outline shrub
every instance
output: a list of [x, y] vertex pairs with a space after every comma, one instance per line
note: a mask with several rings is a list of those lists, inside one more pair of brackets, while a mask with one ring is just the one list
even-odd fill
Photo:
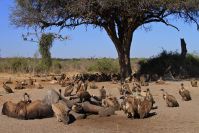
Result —
[[119, 71], [119, 66], [117, 61], [112, 59], [102, 58], [104, 59], [100, 59], [95, 63], [89, 67], [88, 68], [87, 70], [90, 71], [92, 71], [104, 73], [118, 73]]
[[37, 74], [40, 73], [45, 73], [49, 71], [47, 69], [46, 71], [46, 66], [44, 65], [43, 64], [41, 60], [39, 62], [35, 67], [35, 71]]
[[61, 73], [62, 66], [60, 62], [56, 60], [57, 61], [53, 61], [52, 68], [53, 70], [52, 71], [57, 74]]
[[28, 73], [29, 71], [29, 69], [27, 61], [24, 60], [20, 58], [16, 58], [12, 60], [11, 61], [11, 66], [12, 72], [16, 73], [17, 72], [23, 72]]
[[139, 62], [140, 66], [140, 68], [138, 73], [143, 74], [157, 74], [160, 76], [162, 76], [169, 71], [173, 74], [174, 77], [179, 77], [177, 76], [184, 77], [195, 77], [199, 75], [199, 58], [190, 54], [189, 53], [185, 59], [183, 59], [179, 53], [175, 52], [168, 52], [164, 50], [160, 53], [160, 54], [147, 60], [141, 61]]

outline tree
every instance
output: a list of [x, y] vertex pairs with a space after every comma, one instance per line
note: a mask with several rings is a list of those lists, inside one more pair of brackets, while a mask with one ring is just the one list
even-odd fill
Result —
[[92, 25], [96, 28], [97, 27], [103, 28], [107, 33], [114, 44], [117, 50], [120, 67], [120, 70], [122, 79], [131, 75], [130, 50], [134, 31], [140, 27], [146, 24], [154, 22], [159, 22], [172, 27], [178, 30], [179, 29], [168, 21], [168, 17], [174, 17], [174, 19], [181, 19], [188, 23], [195, 23], [198, 27], [198, 19], [199, 15], [198, 11], [199, 7], [199, 0], [16, 0], [16, 6], [12, 13], [11, 18], [11, 22], [15, 25], [19, 27], [35, 27], [43, 29], [54, 26], [62, 28], [74, 28], [80, 25]]
[[[43, 33], [45, 32], [38, 33], [36, 29], [35, 28], [35, 32], [31, 33], [29, 32], [26, 34], [22, 34], [22, 37], [24, 41], [28, 41], [32, 42], [37, 43], [39, 47], [38, 49], [39, 53], [41, 56], [41, 62], [39, 64], [41, 68], [48, 71], [52, 65], [52, 62], [50, 50], [53, 44], [54, 39], [56, 39], [60, 37], [63, 37], [56, 34], [50, 33]], [[38, 56], [37, 53], [34, 54], [35, 62], [36, 64], [37, 56]]]
[[54, 38], [53, 34], [49, 33], [50, 34], [45, 34], [46, 33], [42, 34], [42, 35], [39, 42], [39, 51], [42, 57], [41, 61], [41, 65], [46, 69], [44, 70], [49, 70], [52, 65], [52, 61], [51, 56], [50, 49], [52, 46], [52, 45]]
[[[50, 48], [52, 47], [53, 43], [54, 40], [57, 39], [63, 41], [69, 38], [67, 36], [63, 36], [59, 34], [55, 33], [46, 33], [42, 31], [40, 32], [37, 31], [37, 29], [34, 29], [34, 32], [29, 32], [26, 34], [22, 34], [22, 37], [24, 41], [28, 41], [36, 43], [39, 45], [39, 49], [38, 50], [42, 58], [41, 57], [40, 68], [41, 66], [43, 70], [44, 69], [48, 71], [52, 65], [52, 61], [51, 57]], [[34, 55], [34, 65], [37, 64], [37, 59], [39, 55], [38, 56], [37, 51]], [[33, 74], [35, 71], [35, 65], [34, 67]]]

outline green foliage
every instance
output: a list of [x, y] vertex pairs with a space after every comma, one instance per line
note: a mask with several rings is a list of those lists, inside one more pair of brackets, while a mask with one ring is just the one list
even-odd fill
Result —
[[88, 68], [87, 70], [90, 71], [92, 71], [104, 73], [118, 73], [119, 71], [119, 65], [117, 61], [117, 60], [110, 59], [104, 58], [102, 59], [100, 59], [95, 63], [89, 67]]
[[28, 72], [28, 66], [27, 62], [24, 62], [24, 61], [20, 59], [15, 59], [17, 60], [13, 60], [11, 63], [11, 68], [13, 71], [14, 72], [20, 71], [24, 72]]
[[55, 60], [54, 62], [53, 60], [52, 67], [52, 71], [57, 74], [61, 73], [62, 67], [61, 63], [60, 62], [60, 61]]
[[[99, 72], [103, 70], [103, 72], [107, 72], [107, 69], [106, 66], [102, 67], [104, 65], [108, 63], [102, 63], [109, 61], [108, 64], [112, 64], [110, 65], [112, 66], [108, 65], [110, 68], [108, 71], [110, 70], [110, 72], [118, 72], [119, 68], [118, 61], [117, 59], [74, 59], [52, 59], [52, 65], [48, 72], [47, 70], [46, 72], [46, 69], [41, 62], [42, 59], [38, 58], [22, 58], [19, 57], [15, 58], [0, 58], [0, 72], [13, 73], [34, 73], [36, 74], [43, 73], [47, 72], [53, 73], [57, 73], [57, 74], [65, 72], [77, 72], [84, 73], [89, 71], [90, 72]], [[99, 66], [97, 65], [101, 65], [101, 67], [97, 67]], [[105, 70], [101, 69], [104, 68]]]
[[53, 34], [49, 33], [50, 34], [42, 34], [39, 44], [39, 51], [42, 57], [41, 64], [40, 64], [42, 68], [43, 68], [48, 71], [52, 65], [52, 63], [50, 49], [52, 46], [52, 45], [54, 38]]
[[42, 64], [40, 59], [39, 63], [35, 66], [35, 72], [38, 73], [45, 73], [46, 72], [46, 68], [43, 64], [43, 62]]
[[0, 62], [0, 72], [7, 72], [14, 73], [18, 72], [27, 73], [31, 71], [30, 68], [31, 64], [32, 65], [29, 61], [30, 61], [29, 59], [25, 60], [24, 60], [21, 58], [13, 58], [8, 60], [6, 59], [1, 59]]
[[179, 53], [175, 52], [168, 52], [164, 50], [160, 53], [160, 54], [147, 60], [141, 61], [139, 62], [140, 66], [139, 73], [144, 74], [158, 74], [159, 76], [163, 76], [164, 74], [168, 72], [168, 68], [170, 70], [174, 77], [195, 77], [199, 75], [199, 57], [191, 54], [188, 54], [186, 58], [184, 60]]

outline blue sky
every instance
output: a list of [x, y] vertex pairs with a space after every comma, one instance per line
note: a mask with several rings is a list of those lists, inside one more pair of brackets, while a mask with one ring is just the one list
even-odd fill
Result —
[[[162, 24], [156, 23], [150, 24], [151, 30], [146, 32], [146, 31], [142, 29], [138, 29], [134, 34], [131, 51], [131, 57], [150, 57], [159, 53], [163, 49], [171, 51], [180, 51], [180, 38], [184, 37], [187, 44], [187, 48], [190, 53], [199, 53], [199, 49], [198, 45], [199, 41], [199, 31], [196, 30], [196, 25], [185, 24], [185, 23], [179, 20], [180, 21], [173, 21], [172, 24], [175, 24], [180, 30], [180, 32], [172, 28], [166, 26]], [[111, 57], [116, 58], [117, 54], [113, 44], [104, 30], [94, 29], [91, 26], [86, 29], [83, 25], [73, 30], [68, 30], [66, 29], [62, 32], [66, 35], [70, 37], [70, 40], [62, 41], [55, 41], [52, 50], [51, 48], [52, 57], [63, 58], [72, 58], [107, 57]], [[28, 57], [32, 57], [38, 48], [37, 44], [23, 41], [21, 35], [27, 32], [27, 30], [22, 28], [17, 28], [10, 24], [9, 17], [10, 9], [13, 5], [13, 0], [0, 0], [0, 57], [14, 57], [19, 56]]]

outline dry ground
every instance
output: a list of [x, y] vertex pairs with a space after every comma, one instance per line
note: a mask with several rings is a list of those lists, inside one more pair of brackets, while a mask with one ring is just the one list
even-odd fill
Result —
[[[151, 117], [143, 119], [144, 120], [138, 119], [133, 120], [131, 119], [127, 119], [122, 112], [117, 112], [117, 115], [109, 117], [103, 118], [96, 116], [90, 116], [83, 120], [79, 120], [69, 125], [63, 125], [62, 123], [58, 123], [55, 118], [40, 119], [34, 120], [19, 120], [0, 115], [0, 133], [55, 133], [94, 133], [199, 133], [199, 88], [192, 88], [188, 81], [181, 81], [179, 82], [168, 82], [164, 85], [158, 85], [154, 83], [150, 83], [149, 87], [151, 90], [157, 105], [158, 109], [150, 111], [158, 114]], [[0, 111], [2, 106], [5, 101], [11, 100], [16, 102], [22, 99], [22, 96], [25, 91], [29, 93], [32, 99], [42, 99], [48, 89], [58, 89], [62, 87], [55, 85], [50, 85], [46, 83], [41, 85], [45, 85], [45, 89], [40, 90], [36, 89], [29, 89], [17, 91], [13, 94], [5, 94], [2, 87], [2, 82], [6, 80], [10, 75], [4, 74], [0, 74]], [[166, 107], [165, 101], [163, 100], [162, 95], [160, 91], [162, 88], [164, 89], [176, 97], [180, 105], [180, 108], [170, 108]], [[184, 82], [186, 88], [190, 90], [193, 100], [189, 102], [182, 101], [178, 93], [178, 90], [181, 82]], [[108, 93], [115, 95], [119, 95], [117, 88], [118, 85], [112, 84], [108, 82], [103, 83], [96, 83], [99, 87], [103, 85], [107, 88]], [[12, 79], [22, 79], [28, 75], [23, 76], [19, 75], [12, 75]], [[89, 90], [92, 94], [98, 92], [98, 90]], [[146, 87], [142, 88], [146, 90]]]

